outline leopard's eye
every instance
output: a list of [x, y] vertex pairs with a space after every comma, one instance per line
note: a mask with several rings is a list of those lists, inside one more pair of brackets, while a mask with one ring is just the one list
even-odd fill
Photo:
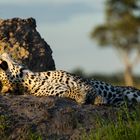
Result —
[[0, 65], [0, 68], [4, 70], [5, 72], [8, 68], [8, 65], [6, 61], [2, 61]]

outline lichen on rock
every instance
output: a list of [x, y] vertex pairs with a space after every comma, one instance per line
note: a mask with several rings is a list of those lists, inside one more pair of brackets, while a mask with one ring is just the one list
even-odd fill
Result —
[[52, 51], [50, 47], [40, 35], [38, 31], [36, 29], [36, 23], [35, 19], [31, 18], [26, 19], [16, 18], [11, 18], [13, 19], [9, 19], [3, 20], [5, 19], [0, 19], [0, 53], [6, 52], [9, 53], [16, 59], [21, 63], [22, 63], [27, 66], [30, 70], [37, 72], [38, 71], [55, 70], [55, 65], [54, 61], [52, 57]]

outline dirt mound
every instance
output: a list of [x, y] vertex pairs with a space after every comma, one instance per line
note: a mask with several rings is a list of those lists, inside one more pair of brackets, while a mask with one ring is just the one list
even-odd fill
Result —
[[7, 96], [0, 96], [0, 134], [3, 138], [12, 140], [18, 140], [35, 139], [39, 138], [44, 139], [51, 139], [49, 140], [57, 139], [61, 139], [65, 140], [70, 139], [76, 140], [74, 139], [80, 139], [82, 136], [83, 132], [88, 132], [92, 129], [96, 127], [97, 124], [95, 123], [99, 117], [104, 118], [113, 118], [114, 120], [114, 111], [117, 109], [113, 109], [109, 107], [101, 106], [100, 107], [91, 105], [79, 105], [77, 104], [73, 101], [68, 99], [55, 97], [37, 97], [29, 95], [17, 95], [9, 96], [11, 95]]

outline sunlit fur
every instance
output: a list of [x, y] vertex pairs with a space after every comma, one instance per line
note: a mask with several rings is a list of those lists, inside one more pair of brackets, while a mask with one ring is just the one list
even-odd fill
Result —
[[[69, 73], [61, 70], [42, 72], [35, 72], [35, 73], [27, 69], [21, 65], [12, 60], [10, 56], [5, 53], [0, 56], [0, 79], [5, 87], [9, 87], [12, 89], [21, 91], [26, 94], [27, 93], [29, 93], [36, 96], [52, 96], [67, 97], [76, 100], [76, 102], [83, 104], [83, 103], [104, 104], [116, 106], [124, 105], [125, 101], [130, 105], [136, 102], [140, 102], [140, 92], [139, 90], [132, 87], [113, 86], [107, 83], [101, 81], [95, 80], [86, 79]], [[2, 65], [5, 60], [8, 64], [8, 68], [5, 70], [2, 69]]]

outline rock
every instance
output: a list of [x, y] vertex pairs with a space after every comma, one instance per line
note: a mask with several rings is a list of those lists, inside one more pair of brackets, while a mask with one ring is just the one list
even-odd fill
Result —
[[52, 57], [52, 51], [50, 47], [45, 41], [45, 40], [41, 38], [40, 34], [37, 32], [36, 27], [36, 23], [35, 19], [31, 18], [26, 19], [14, 18], [12, 19], [8, 19], [6, 20], [0, 19], [0, 53], [6, 52], [11, 54], [12, 56], [13, 57], [29, 68], [31, 70], [36, 72], [39, 71], [55, 70], [55, 65], [54, 61]]
[[70, 139], [72, 140], [79, 139], [83, 136], [83, 132], [90, 132], [90, 130], [95, 128], [97, 124], [97, 119], [101, 118], [103, 119], [105, 118], [114, 119], [116, 109], [115, 108], [113, 109], [109, 107], [102, 106], [84, 105], [79, 105], [75, 102], [69, 99], [62, 98], [56, 97], [38, 97], [30, 95], [20, 95], [4, 96], [0, 95], [0, 136], [6, 139], [15, 140], [39, 139], [39, 138], [44, 140], [47, 139], [53, 140], [54, 139], [61, 139], [65, 140]]

